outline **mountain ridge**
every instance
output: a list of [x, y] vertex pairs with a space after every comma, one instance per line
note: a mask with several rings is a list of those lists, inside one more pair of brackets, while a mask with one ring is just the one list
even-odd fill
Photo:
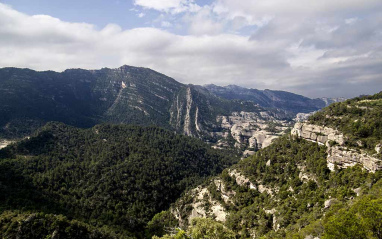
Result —
[[[9, 68], [0, 68], [0, 114], [0, 133], [10, 136], [24, 136], [32, 131], [24, 127], [26, 132], [22, 132], [22, 125], [28, 125], [36, 129], [48, 121], [59, 121], [81, 127], [89, 127], [102, 122], [137, 124], [142, 125], [154, 124], [181, 132], [187, 127], [191, 127], [186, 134], [201, 135], [193, 117], [192, 122], [186, 121], [184, 117], [190, 118], [197, 110], [202, 119], [198, 120], [199, 128], [213, 124], [218, 113], [230, 114], [233, 109], [237, 111], [244, 110], [258, 111], [259, 107], [253, 104], [236, 101], [228, 101], [210, 94], [197, 86], [182, 84], [167, 76], [147, 68], [124, 66], [115, 69], [104, 68], [98, 70], [69, 69], [60, 73], [49, 71], [38, 72], [29, 69]], [[178, 111], [177, 113], [180, 117], [171, 119], [171, 114], [175, 107]], [[198, 97], [191, 99], [195, 93]], [[184, 123], [191, 124], [184, 127]]]
[[203, 85], [211, 92], [217, 95], [226, 99], [234, 99], [249, 100], [259, 104], [260, 106], [265, 107], [278, 108], [296, 113], [307, 113], [318, 110], [329, 105], [329, 104], [345, 100], [344, 98], [329, 98], [325, 97], [312, 99], [304, 96], [289, 92], [285, 91], [277, 90], [268, 90], [270, 89], [260, 90], [251, 88], [247, 88], [236, 85], [218, 86], [213, 84]]

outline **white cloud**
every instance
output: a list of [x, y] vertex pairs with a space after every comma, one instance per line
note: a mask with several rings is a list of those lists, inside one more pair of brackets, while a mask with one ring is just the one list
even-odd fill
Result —
[[[195, 13], [186, 13], [183, 17], [193, 35], [179, 35], [155, 28], [140, 28], [124, 30], [118, 25], [110, 24], [100, 30], [90, 24], [65, 22], [53, 17], [42, 15], [30, 16], [16, 11], [4, 4], [0, 5], [0, 67], [10, 66], [31, 68], [38, 70], [54, 70], [59, 71], [69, 68], [78, 68], [95, 69], [105, 67], [118, 67], [125, 64], [152, 68], [185, 83], [201, 84], [212, 83], [221, 85], [234, 84], [261, 89], [265, 88], [287, 90], [314, 97], [323, 96], [353, 96], [364, 93], [372, 93], [381, 90], [382, 82], [382, 17], [379, 13], [381, 9], [365, 1], [365, 5], [371, 5], [369, 13], [361, 16], [347, 8], [330, 17], [323, 17], [319, 14], [308, 18], [302, 15], [275, 15], [263, 23], [252, 36], [239, 35], [225, 32], [225, 28], [232, 23], [229, 12], [216, 13], [216, 9], [223, 1], [219, 1], [216, 5], [201, 8]], [[249, 6], [243, 10], [247, 16], [241, 16], [236, 8], [227, 10], [234, 11], [236, 28], [241, 28], [257, 18], [256, 11], [250, 12], [252, 1], [245, 1]], [[158, 22], [166, 28], [165, 18]], [[350, 24], [345, 19], [357, 18]], [[234, 1], [243, 6], [242, 1]], [[260, 14], [260, 19], [265, 16]], [[166, 7], [170, 9], [177, 7]]]
[[170, 22], [166, 21], [162, 21], [161, 24], [162, 27], [167, 28], [172, 26], [172, 24]]
[[159, 11], [170, 12], [174, 14], [178, 14], [183, 12], [188, 11], [194, 12], [199, 10], [199, 6], [193, 2], [195, 1], [193, 0], [135, 0], [134, 4], [145, 8], [152, 9]]
[[306, 16], [319, 15], [331, 15], [331, 14], [345, 11], [348, 12], [358, 12], [381, 6], [381, 0], [338, 0], [334, 1], [330, 0], [313, 0], [309, 1], [303, 0], [291, 0], [287, 1], [283, 0], [261, 0], [253, 1], [221, 0], [216, 0], [214, 4], [214, 11], [221, 13], [228, 13], [231, 17], [239, 15], [245, 16], [262, 17], [265, 15], [287, 15], [291, 16], [302, 15]]
[[140, 18], [144, 17], [145, 15], [145, 14], [141, 12], [141, 14], [140, 12], [137, 16]]
[[356, 18], [351, 18], [345, 19], [345, 23], [348, 24], [353, 24], [354, 23], [359, 19], [355, 17]]
[[195, 14], [187, 14], [183, 17], [183, 21], [189, 25], [189, 33], [193, 35], [215, 35], [223, 32], [223, 25], [224, 23], [219, 21], [216, 19], [214, 19], [211, 11], [210, 7], [206, 6], [201, 9]]

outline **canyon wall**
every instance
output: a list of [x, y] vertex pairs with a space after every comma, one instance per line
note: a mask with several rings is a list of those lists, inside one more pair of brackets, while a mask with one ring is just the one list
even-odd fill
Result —
[[[358, 149], [349, 148], [345, 146], [346, 141], [346, 137], [342, 133], [337, 130], [328, 127], [320, 126], [301, 122], [297, 122], [291, 132], [291, 134], [302, 138], [306, 140], [316, 142], [321, 145], [326, 145], [328, 154], [327, 159], [329, 169], [334, 170], [335, 164], [339, 167], [344, 168], [353, 166], [357, 164], [361, 164], [365, 169], [371, 172], [374, 172], [378, 170], [382, 170], [382, 164], [381, 160], [373, 156], [366, 153], [365, 151]], [[378, 148], [378, 145], [375, 147]]]

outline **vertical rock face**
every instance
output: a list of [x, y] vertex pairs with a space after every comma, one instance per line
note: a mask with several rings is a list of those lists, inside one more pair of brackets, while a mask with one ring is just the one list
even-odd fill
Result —
[[[311, 124], [298, 122], [295, 125], [291, 132], [291, 134], [302, 138], [311, 141], [316, 142], [321, 145], [325, 145], [328, 147], [327, 154], [328, 152], [327, 160], [329, 169], [334, 170], [335, 165], [344, 168], [353, 166], [357, 164], [361, 164], [365, 169], [369, 171], [374, 172], [378, 170], [382, 170], [382, 162], [381, 160], [369, 155], [361, 150], [357, 150], [348, 148], [344, 146], [346, 142], [346, 137], [342, 133], [337, 130], [330, 128]], [[376, 152], [379, 154], [380, 146], [376, 145]], [[329, 145], [329, 141], [334, 142], [334, 146]]]
[[[234, 112], [229, 116], [223, 116], [221, 115], [216, 118], [216, 120], [220, 126], [220, 131], [215, 131], [214, 134], [222, 135], [227, 138], [230, 134], [235, 141], [237, 147], [242, 147], [247, 148], [245, 156], [253, 154], [254, 150], [264, 148], [270, 145], [272, 141], [282, 135], [289, 125], [286, 121], [279, 120], [269, 115], [265, 112], [246, 112], [242, 111], [240, 112]], [[270, 122], [276, 125], [272, 130], [268, 127]]]
[[191, 88], [187, 88], [186, 99], [186, 112], [184, 122], [184, 127], [183, 132], [185, 135], [189, 135], [192, 136], [191, 123], [191, 112], [193, 100], [192, 102]]
[[192, 86], [188, 86], [181, 89], [177, 93], [169, 110], [170, 116], [170, 125], [177, 131], [183, 134], [190, 136], [198, 137], [210, 133], [205, 129], [207, 124], [214, 123], [203, 120], [203, 114], [200, 109], [204, 107], [208, 109], [208, 102], [203, 101], [199, 101], [198, 97], [198, 93]]

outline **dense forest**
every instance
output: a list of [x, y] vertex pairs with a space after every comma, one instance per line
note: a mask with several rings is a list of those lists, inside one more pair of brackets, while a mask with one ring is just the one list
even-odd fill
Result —
[[[89, 129], [79, 129], [59, 123], [49, 123], [30, 138], [8, 147], [0, 151], [0, 212], [15, 210], [60, 214], [67, 216], [69, 220], [75, 219], [99, 228], [105, 226], [118, 235], [143, 237], [146, 223], [157, 213], [167, 209], [186, 189], [201, 183], [210, 176], [217, 174], [237, 161], [237, 157], [232, 152], [211, 149], [210, 146], [197, 139], [184, 136], [156, 127], [145, 127], [118, 125], [98, 125]], [[52, 224], [56, 219], [50, 216], [41, 216]], [[1, 218], [13, 218], [8, 213]], [[70, 220], [65, 223], [73, 224]]]
[[[223, 171], [220, 175], [204, 185], [210, 193], [204, 195], [201, 201], [206, 209], [208, 217], [214, 218], [212, 211], [213, 201], [219, 202], [228, 214], [224, 224], [226, 228], [234, 232], [237, 238], [249, 238], [254, 236], [264, 238], [304, 238], [311, 235], [327, 238], [349, 238], [348, 226], [369, 236], [353, 238], [377, 238], [378, 230], [382, 230], [382, 225], [372, 221], [382, 219], [381, 209], [382, 203], [382, 172], [369, 173], [359, 166], [343, 169], [337, 169], [331, 173], [326, 165], [326, 147], [290, 136], [285, 136], [278, 139], [270, 146], [261, 150], [254, 155]], [[176, 202], [175, 208], [183, 211], [182, 217], [186, 218], [190, 212], [190, 198], [186, 195]], [[230, 174], [233, 170], [238, 171], [250, 180], [244, 184], [238, 184], [235, 177]], [[224, 183], [225, 192], [216, 186], [216, 179], [220, 179]], [[186, 238], [193, 225], [184, 228], [185, 237], [179, 238]], [[259, 193], [258, 187], [268, 188], [264, 191]], [[257, 190], [250, 186], [250, 182], [257, 186]], [[222, 199], [230, 194], [229, 201]], [[354, 200], [358, 194], [363, 196]], [[339, 231], [335, 231], [338, 224]]]
[[53, 238], [89, 239], [114, 239], [119, 237], [117, 235], [102, 228], [97, 228], [76, 220], [70, 220], [66, 217], [62, 215], [46, 214], [41, 212], [39, 213], [31, 213], [19, 211], [5, 211], [0, 216], [0, 235], [4, 238], [26, 238], [30, 239]]

